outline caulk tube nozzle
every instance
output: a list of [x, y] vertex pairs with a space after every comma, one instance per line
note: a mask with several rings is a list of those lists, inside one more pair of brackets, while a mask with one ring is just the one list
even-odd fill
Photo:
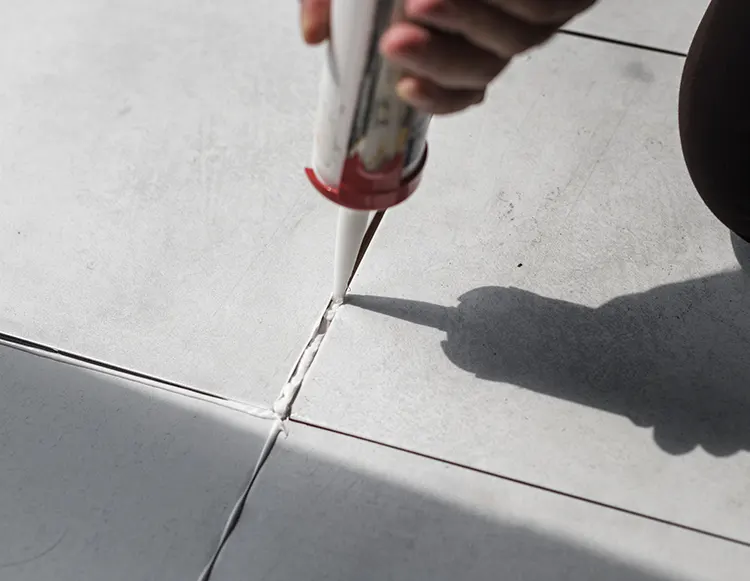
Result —
[[369, 212], [340, 207], [338, 214], [334, 260], [334, 274], [333, 301], [339, 304], [343, 301], [368, 224]]

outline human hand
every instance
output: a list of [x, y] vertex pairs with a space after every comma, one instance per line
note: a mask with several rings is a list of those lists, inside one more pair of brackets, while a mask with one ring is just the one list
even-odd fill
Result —
[[[397, 87], [400, 97], [422, 111], [441, 114], [457, 112], [482, 101], [487, 87], [502, 71], [515, 56], [546, 41], [565, 23], [594, 4], [595, 0], [404, 0], [408, 22], [395, 23], [383, 35], [380, 45], [382, 56], [403, 68], [404, 74]], [[328, 38], [331, 0], [301, 0], [303, 37], [308, 44], [318, 44]]]

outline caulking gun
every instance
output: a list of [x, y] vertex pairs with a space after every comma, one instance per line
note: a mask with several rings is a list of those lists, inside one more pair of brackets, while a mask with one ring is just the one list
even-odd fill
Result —
[[342, 302], [368, 222], [370, 211], [388, 209], [407, 199], [417, 187], [427, 158], [426, 136], [431, 116], [417, 111], [400, 100], [395, 90], [401, 72], [381, 57], [378, 48], [381, 36], [393, 22], [404, 19], [404, 0], [332, 0], [330, 36], [321, 82], [311, 167], [306, 169], [307, 176], [319, 192], [339, 206], [334, 263], [334, 280], [333, 301]]

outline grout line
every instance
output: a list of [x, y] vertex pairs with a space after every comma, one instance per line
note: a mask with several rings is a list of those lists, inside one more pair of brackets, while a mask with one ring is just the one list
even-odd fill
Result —
[[[283, 421], [287, 420], [291, 415], [292, 407], [308, 373], [319, 351], [323, 341], [332, 323], [338, 309], [341, 305], [334, 302], [332, 297], [328, 302], [313, 331], [307, 343], [297, 359], [287, 380], [272, 407], [274, 414]], [[357, 272], [379, 226], [386, 211], [377, 211], [373, 217], [365, 232], [348, 284], [350, 284]]]
[[[590, 500], [477, 469], [416, 452], [349, 434], [291, 418], [292, 407], [335, 316], [338, 306], [330, 299], [308, 342], [295, 363], [288, 379], [273, 406], [273, 412], [278, 418], [272, 427], [259, 458], [247, 483], [231, 512], [214, 553], [202, 573], [198, 581], [209, 581], [215, 565], [241, 518], [248, 496], [262, 468], [270, 456], [280, 433], [285, 432], [284, 422], [289, 421], [379, 445], [396, 450], [449, 464], [512, 482], [625, 513], [736, 543], [750, 547], [750, 544], [697, 529]], [[380, 211], [375, 214], [364, 235], [348, 284], [353, 280], [384, 216], [385, 211]], [[678, 56], [686, 55], [672, 51], [570, 31], [560, 31], [569, 35]], [[193, 391], [190, 387], [173, 385]], [[212, 395], [201, 392], [202, 395]]]
[[215, 550], [197, 581], [210, 581], [215, 566], [232, 534], [238, 525], [251, 490], [263, 467], [269, 459], [279, 435], [284, 431], [282, 420], [276, 420], [272, 426], [256, 463], [238, 499], [232, 509], [221, 534]]
[[263, 419], [276, 419], [271, 412], [259, 406], [235, 400], [183, 384], [171, 381], [134, 370], [77, 354], [4, 333], [0, 333], [0, 345], [59, 363], [104, 374], [151, 387], [174, 394], [209, 403], [230, 409]]
[[[270, 411], [203, 390], [124, 367], [0, 332], [0, 345], [63, 364], [107, 374], [231, 409], [264, 419], [275, 419], [253, 469], [238, 499], [232, 509], [221, 534], [216, 548], [197, 581], [210, 581], [216, 563], [240, 520], [249, 494], [263, 467], [268, 460], [280, 433], [286, 433], [284, 422], [289, 419], [293, 402], [328, 330], [338, 306], [330, 299], [310, 339], [294, 365], [288, 381]], [[349, 283], [351, 283], [386, 212], [378, 210], [369, 224], [360, 247]]]
[[[269, 458], [281, 432], [286, 434], [285, 424], [290, 418], [292, 406], [301, 388], [307, 374], [320, 349], [323, 340], [334, 318], [339, 305], [330, 298], [314, 330], [291, 370], [289, 377], [272, 407], [272, 413], [276, 420], [273, 425], [253, 471], [230, 513], [215, 550], [197, 581], [210, 581], [215, 566], [232, 534], [241, 519], [248, 496], [261, 470]], [[358, 253], [349, 283], [353, 279], [378, 228], [385, 212], [380, 210], [375, 215], [368, 226]]]
[[687, 54], [683, 52], [646, 45], [638, 43], [610, 38], [588, 33], [565, 29], [561, 29], [557, 33], [566, 35], [605, 43], [634, 48], [651, 52], [686, 58]]
[[291, 414], [291, 409], [307, 374], [318, 353], [323, 341], [334, 318], [339, 305], [330, 298], [310, 338], [297, 359], [288, 380], [282, 387], [280, 392], [272, 406], [273, 413], [282, 422], [288, 420]]
[[523, 486], [592, 505], [661, 524], [678, 528], [687, 531], [745, 547], [750, 549], [750, 542], [705, 530], [647, 514], [562, 491], [556, 489], [485, 470], [442, 458], [433, 455], [412, 450], [363, 436], [353, 434], [333, 428], [328, 427], [309, 421], [291, 417], [290, 422], [368, 443], [422, 458], [438, 462]]

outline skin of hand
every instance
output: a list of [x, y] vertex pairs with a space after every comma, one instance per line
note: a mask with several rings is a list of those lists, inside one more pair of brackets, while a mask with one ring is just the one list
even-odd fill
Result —
[[[421, 110], [436, 114], [450, 114], [482, 102], [487, 87], [503, 70], [513, 57], [545, 42], [565, 23], [594, 4], [595, 0], [404, 0], [408, 21], [393, 24], [383, 35], [380, 44], [381, 55], [402, 68], [403, 75], [396, 88], [401, 98]], [[328, 38], [331, 0], [301, 0], [301, 27], [304, 40], [309, 44], [319, 44]]]

